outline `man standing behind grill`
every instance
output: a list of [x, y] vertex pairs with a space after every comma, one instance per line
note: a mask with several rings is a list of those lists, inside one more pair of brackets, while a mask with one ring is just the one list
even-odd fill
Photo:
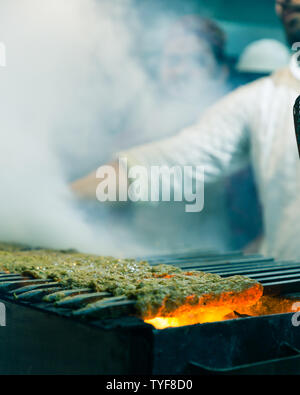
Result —
[[[175, 136], [161, 141], [140, 146], [119, 155], [128, 158], [129, 163], [142, 165], [148, 168], [152, 165], [182, 166], [189, 165], [205, 167], [205, 183], [212, 183], [242, 168], [252, 161], [259, 194], [263, 209], [265, 235], [262, 247], [263, 253], [286, 258], [300, 257], [299, 232], [296, 231], [296, 226], [300, 221], [298, 199], [300, 195], [300, 165], [295, 136], [292, 111], [295, 100], [300, 93], [300, 71], [299, 56], [293, 56], [290, 67], [279, 71], [272, 75], [238, 89], [224, 98], [208, 110], [197, 124], [185, 129]], [[276, 0], [276, 10], [283, 23], [289, 44], [300, 43], [300, 0]], [[99, 182], [93, 173], [88, 176], [72, 184], [73, 190], [82, 196], [95, 196], [95, 191]], [[120, 173], [121, 179], [125, 175]]]

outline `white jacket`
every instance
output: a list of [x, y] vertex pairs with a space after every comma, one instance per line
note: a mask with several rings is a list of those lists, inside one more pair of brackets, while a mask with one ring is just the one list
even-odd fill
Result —
[[[200, 165], [205, 167], [205, 182], [213, 182], [243, 167], [250, 159], [253, 164], [258, 190], [264, 213], [265, 238], [262, 252], [279, 258], [300, 258], [300, 162], [296, 142], [293, 119], [293, 105], [300, 92], [300, 81], [293, 67], [282, 70], [269, 77], [264, 78], [242, 87], [231, 93], [208, 110], [201, 118], [199, 123], [182, 131], [176, 136], [158, 142], [147, 144], [119, 154], [123, 156], [127, 156], [129, 163], [137, 163], [148, 167], [152, 165]], [[299, 222], [299, 233], [297, 230]]]

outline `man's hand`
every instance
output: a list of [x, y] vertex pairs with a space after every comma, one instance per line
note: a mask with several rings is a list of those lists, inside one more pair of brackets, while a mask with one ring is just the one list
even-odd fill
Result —
[[86, 176], [71, 183], [71, 189], [79, 198], [88, 199], [96, 199], [96, 189], [99, 182], [99, 181], [96, 177], [96, 171], [93, 171], [93, 172]]
[[[97, 171], [94, 171], [86, 176], [71, 183], [71, 189], [74, 193], [76, 195], [80, 198], [85, 199], [89, 199], [93, 200], [97, 198], [96, 195], [96, 190], [98, 186], [102, 181], [106, 179], [106, 177], [102, 178], [97, 178]], [[127, 173], [120, 168], [119, 167], [119, 163], [116, 161], [108, 164], [110, 166], [114, 169], [116, 176], [116, 190], [118, 194], [119, 186], [127, 185]]]

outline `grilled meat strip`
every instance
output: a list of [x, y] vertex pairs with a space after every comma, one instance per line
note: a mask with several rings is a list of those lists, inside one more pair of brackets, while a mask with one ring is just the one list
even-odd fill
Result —
[[215, 274], [200, 272], [185, 272], [176, 267], [168, 265], [151, 266], [146, 262], [140, 262], [130, 259], [121, 259], [83, 254], [71, 251], [35, 250], [29, 250], [25, 248], [8, 246], [0, 244], [0, 271], [7, 271], [11, 273], [18, 273], [36, 278], [54, 280], [69, 288], [88, 288], [97, 292], [108, 292], [115, 296], [123, 295], [130, 299], [135, 300], [138, 315], [142, 317], [150, 317], [162, 312], [166, 314], [175, 310], [183, 304], [197, 305], [205, 307], [227, 305], [234, 310], [240, 306], [247, 306], [255, 304], [263, 294], [263, 287], [256, 281], [243, 276], [238, 276], [223, 278]]

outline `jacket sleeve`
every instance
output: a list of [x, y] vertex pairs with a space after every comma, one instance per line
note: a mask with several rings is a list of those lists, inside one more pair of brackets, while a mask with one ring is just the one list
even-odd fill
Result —
[[261, 80], [236, 90], [225, 97], [205, 112], [198, 123], [185, 129], [173, 137], [156, 142], [144, 145], [119, 153], [119, 157], [127, 158], [129, 165], [137, 164], [147, 167], [153, 166], [203, 166], [205, 175], [205, 182], [214, 182], [244, 166], [249, 159], [250, 135], [251, 121], [255, 116], [255, 109], [261, 85]]

